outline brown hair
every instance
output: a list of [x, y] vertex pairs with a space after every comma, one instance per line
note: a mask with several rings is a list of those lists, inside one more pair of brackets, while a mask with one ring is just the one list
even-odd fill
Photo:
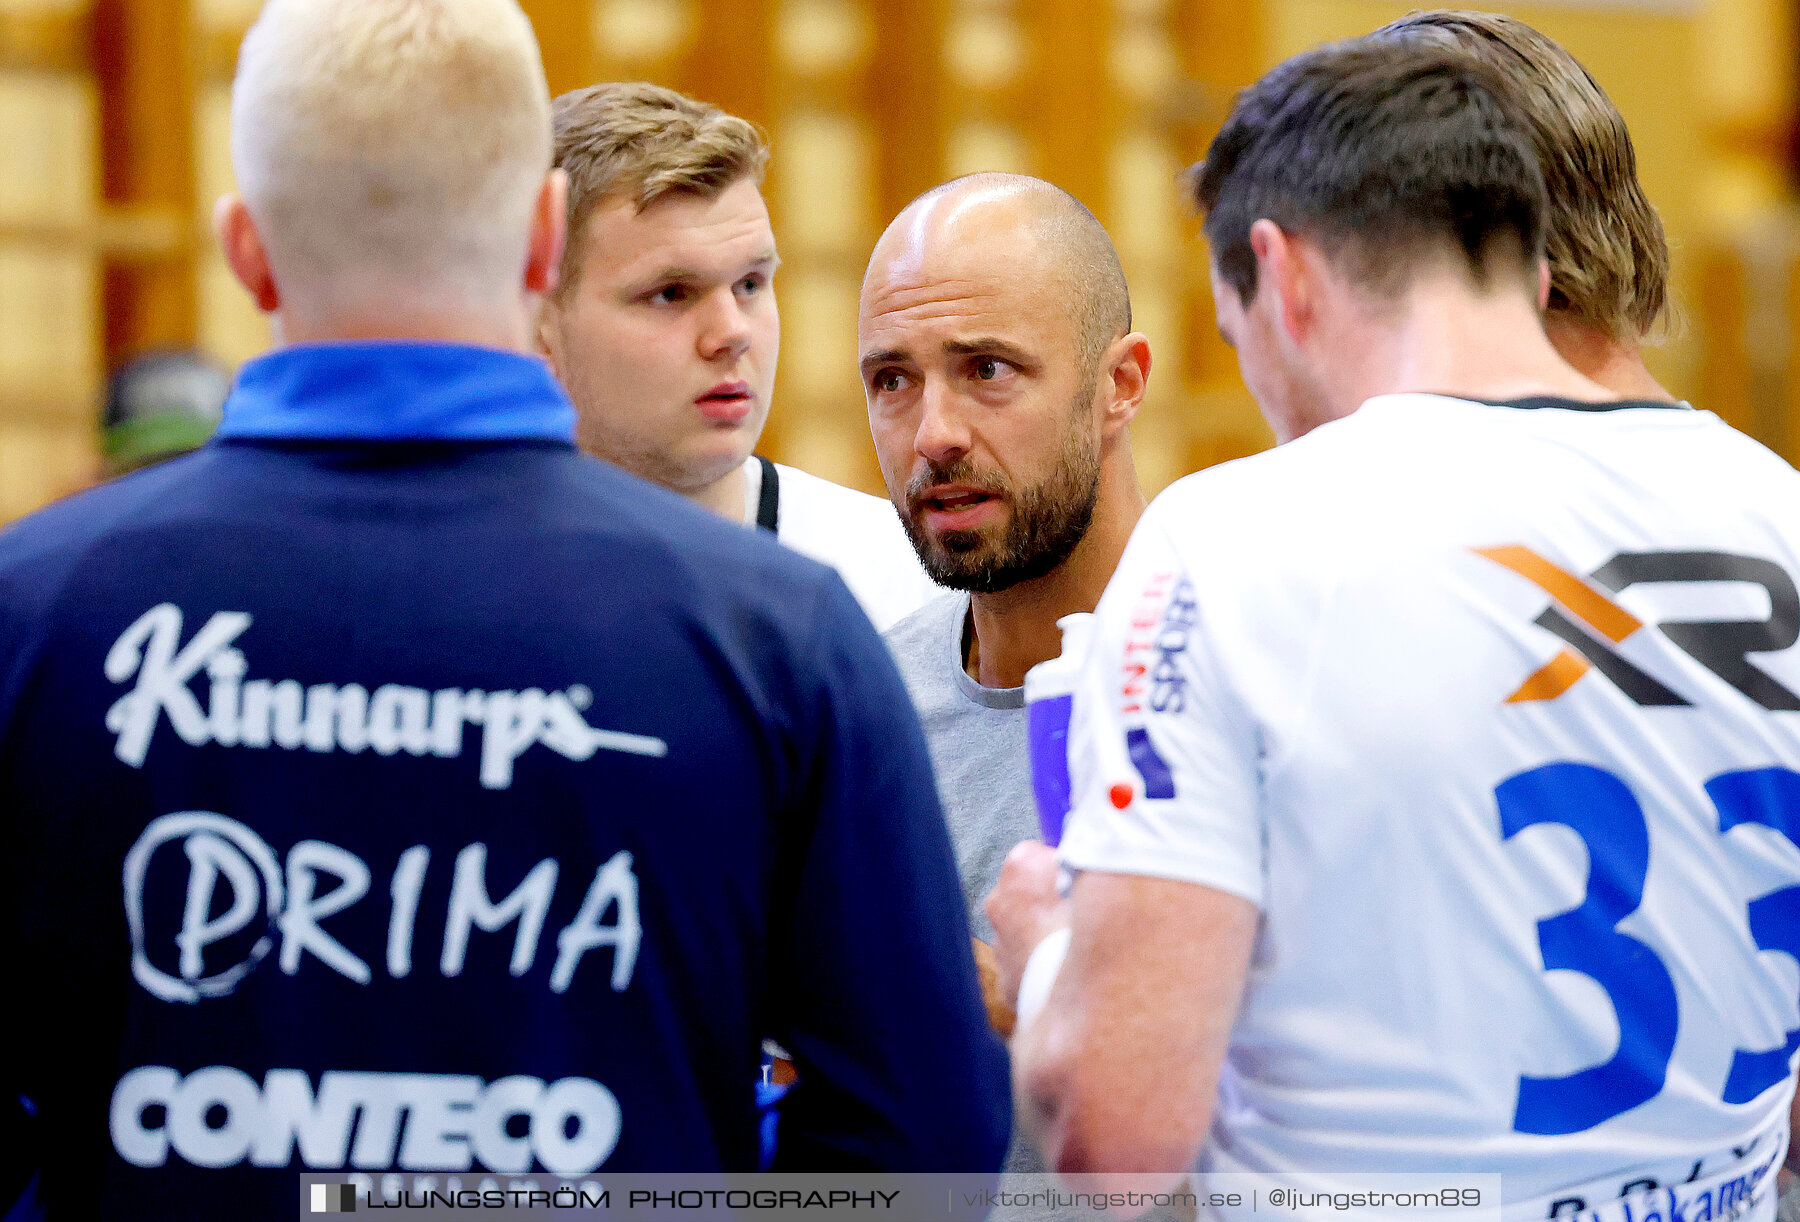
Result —
[[1219, 274], [1246, 304], [1257, 292], [1258, 265], [1249, 234], [1259, 217], [1320, 242], [1360, 284], [1386, 297], [1402, 288], [1417, 256], [1432, 248], [1456, 249], [1477, 285], [1497, 270], [1531, 284], [1543, 246], [1545, 190], [1529, 140], [1497, 74], [1474, 57], [1454, 50], [1418, 48], [1387, 40], [1360, 39], [1321, 47], [1284, 61], [1239, 96], [1230, 115], [1188, 180]]
[[640, 213], [663, 196], [683, 192], [712, 199], [745, 177], [761, 183], [769, 155], [766, 139], [752, 123], [663, 87], [645, 82], [599, 84], [560, 95], [553, 103], [554, 164], [569, 174], [568, 229], [559, 293], [573, 285], [579, 266], [579, 248], [585, 224], [599, 203], [617, 197], [631, 198]]
[[1481, 12], [1440, 10], [1410, 13], [1369, 36], [1462, 50], [1497, 70], [1533, 144], [1548, 191], [1545, 246], [1551, 273], [1550, 310], [1616, 339], [1635, 340], [1655, 331], [1667, 305], [1669, 255], [1662, 224], [1639, 182], [1633, 144], [1622, 116], [1590, 74], [1558, 43], [1513, 17]]

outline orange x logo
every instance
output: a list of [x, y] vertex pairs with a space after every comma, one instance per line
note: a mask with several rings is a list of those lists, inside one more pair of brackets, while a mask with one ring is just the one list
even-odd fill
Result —
[[[1507, 567], [1543, 589], [1564, 612], [1603, 638], [1617, 645], [1643, 626], [1642, 622], [1583, 580], [1522, 545], [1507, 545], [1473, 549], [1476, 553]], [[1588, 660], [1566, 647], [1530, 677], [1508, 698], [1508, 703], [1549, 700], [1560, 696], [1592, 668]]]
[[1613, 648], [1646, 625], [1612, 598], [1633, 585], [1668, 583], [1735, 583], [1759, 586], [1768, 596], [1771, 611], [1766, 619], [1682, 619], [1657, 622], [1657, 635], [1762, 708], [1773, 711], [1800, 711], [1800, 696], [1752, 659], [1757, 655], [1782, 653], [1800, 642], [1800, 589], [1784, 567], [1764, 557], [1707, 551], [1620, 552], [1586, 577], [1575, 575], [1523, 545], [1503, 545], [1472, 550], [1532, 582], [1553, 601], [1533, 622], [1560, 638], [1566, 647], [1530, 677], [1508, 699], [1508, 703], [1550, 700], [1560, 696], [1593, 668], [1638, 705], [1648, 707], [1689, 707], [1690, 701]]

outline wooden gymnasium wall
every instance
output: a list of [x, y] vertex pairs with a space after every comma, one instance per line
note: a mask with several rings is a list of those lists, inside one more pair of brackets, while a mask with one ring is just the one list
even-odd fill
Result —
[[[855, 298], [866, 255], [882, 226], [912, 195], [952, 175], [982, 169], [1024, 170], [1064, 185], [1096, 211], [1118, 241], [1155, 364], [1148, 406], [1134, 434], [1144, 484], [1153, 492], [1183, 472], [1259, 449], [1270, 441], [1214, 328], [1202, 249], [1174, 181], [1200, 154], [1235, 91], [1279, 58], [1325, 38], [1358, 34], [1416, 5], [1368, 0], [527, 0], [554, 92], [603, 79], [655, 79], [753, 119], [770, 133], [774, 150], [767, 190], [782, 251], [783, 362], [765, 452], [832, 478], [880, 492], [854, 363]], [[206, 230], [212, 200], [229, 188], [228, 87], [236, 47], [257, 0], [0, 0], [0, 522], [92, 479], [95, 417], [108, 366], [149, 346], [193, 343], [234, 364], [268, 346], [268, 328], [227, 274]], [[1794, 106], [1794, 12], [1783, 0], [1544, 0], [1505, 8], [1566, 42], [1617, 100], [1637, 135], [1645, 179], [1673, 238], [1682, 321], [1652, 362], [1671, 387], [1800, 457], [1800, 379], [1790, 375], [1800, 248], [1786, 167]]]

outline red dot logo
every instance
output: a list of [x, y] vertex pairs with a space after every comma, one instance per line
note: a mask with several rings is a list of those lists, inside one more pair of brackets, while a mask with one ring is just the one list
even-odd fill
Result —
[[1132, 787], [1125, 783], [1114, 784], [1110, 791], [1110, 799], [1115, 808], [1122, 810], [1131, 804], [1134, 794]]

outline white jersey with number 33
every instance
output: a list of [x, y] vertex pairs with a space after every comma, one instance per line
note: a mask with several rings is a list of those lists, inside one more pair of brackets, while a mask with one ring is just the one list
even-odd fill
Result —
[[1202, 1170], [1501, 1172], [1508, 1218], [1567, 1216], [1655, 1186], [1720, 1181], [1725, 1205], [1755, 1182], [1754, 1213], [1770, 1212], [1800, 1036], [1800, 473], [1709, 414], [1667, 404], [1492, 403], [1395, 394], [1276, 450], [1177, 482], [1146, 512], [1102, 604], [1069, 739], [1075, 803], [1061, 851], [1068, 866], [1186, 880], [1250, 899], [1263, 916]]

